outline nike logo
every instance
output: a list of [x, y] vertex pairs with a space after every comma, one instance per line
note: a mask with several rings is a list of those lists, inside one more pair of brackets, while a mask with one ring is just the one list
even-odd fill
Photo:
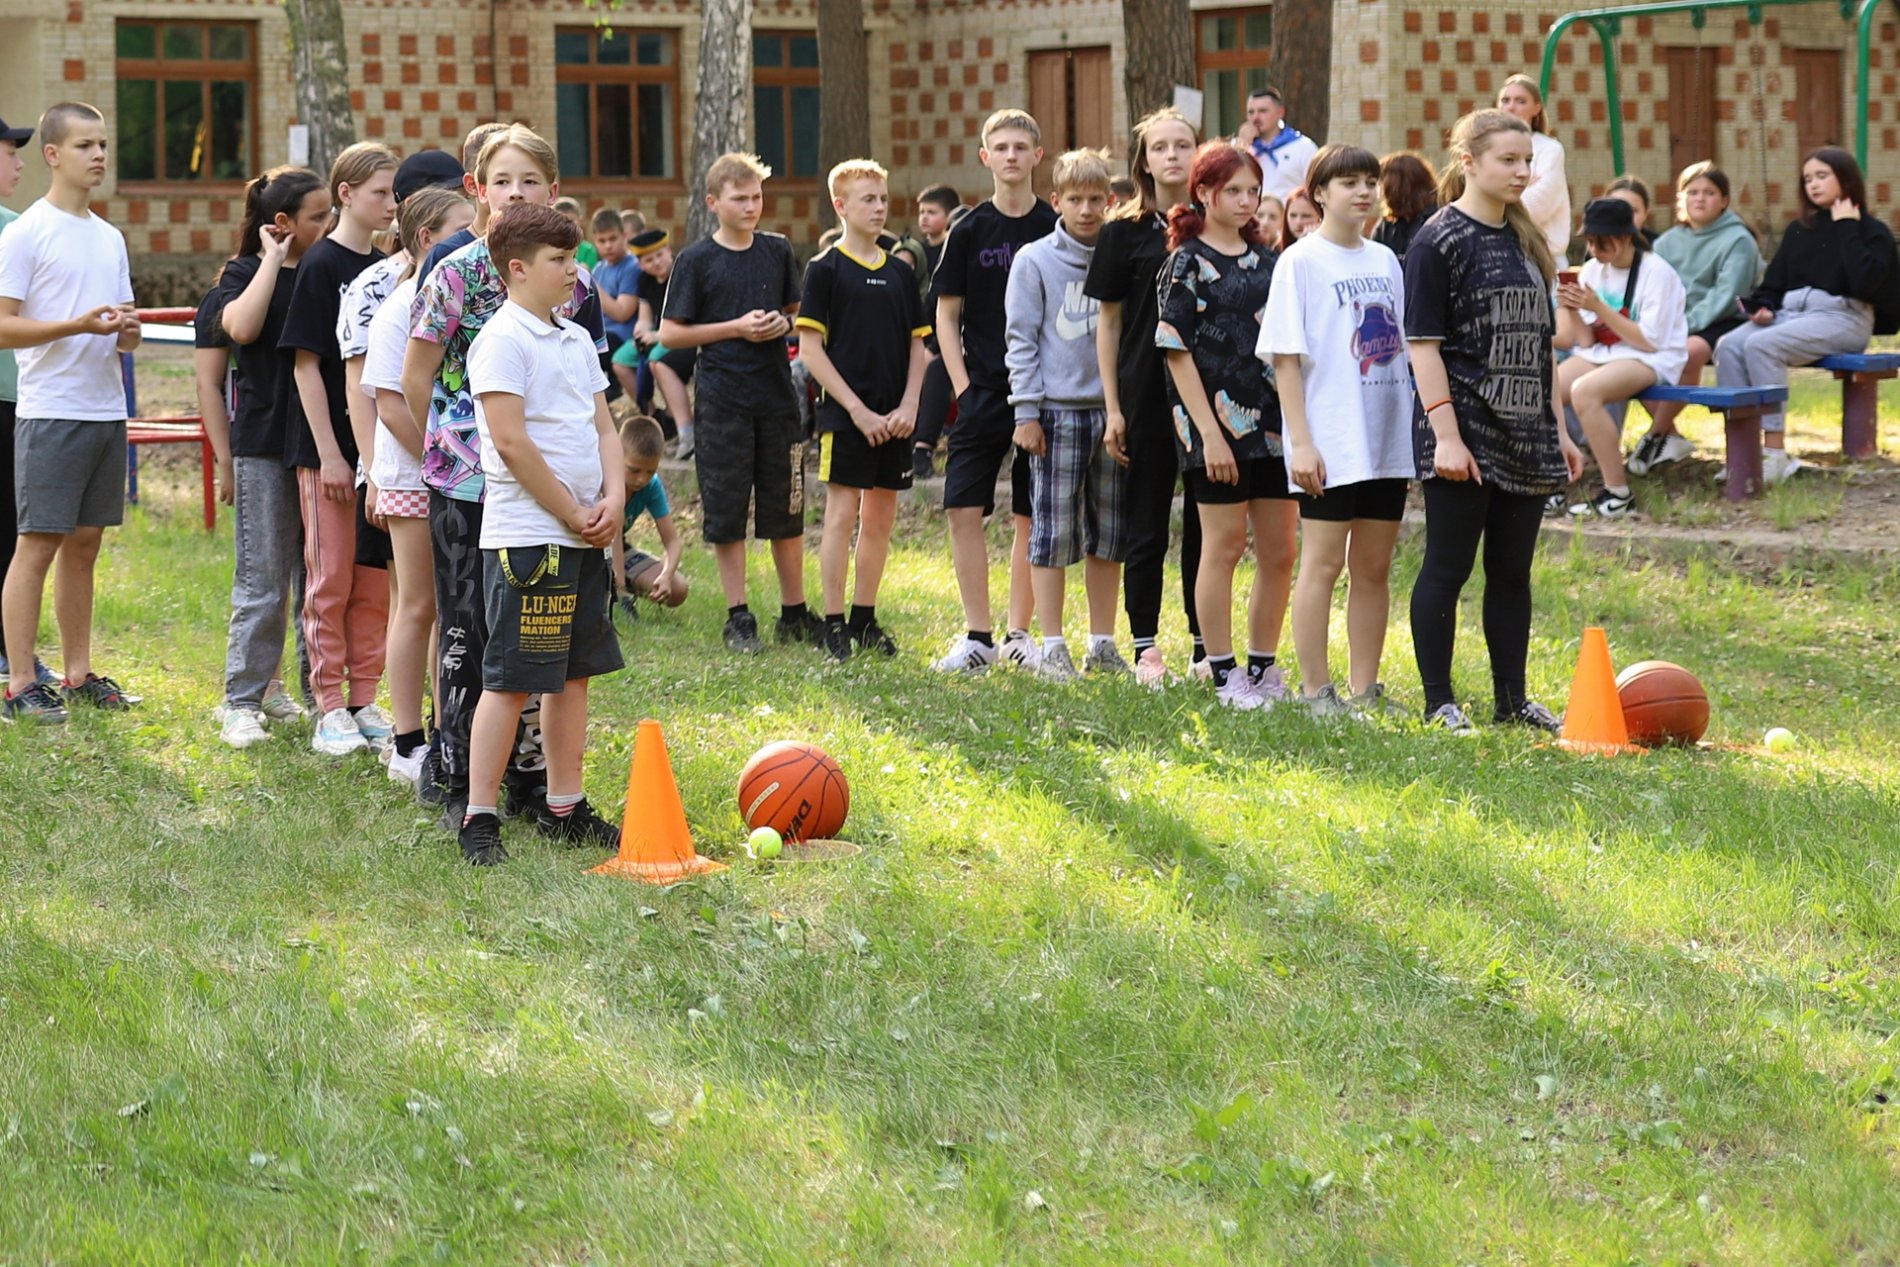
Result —
[[1098, 314], [1091, 313], [1081, 318], [1074, 317], [1065, 311], [1057, 313], [1055, 324], [1057, 336], [1064, 341], [1072, 341], [1088, 335], [1096, 328]]

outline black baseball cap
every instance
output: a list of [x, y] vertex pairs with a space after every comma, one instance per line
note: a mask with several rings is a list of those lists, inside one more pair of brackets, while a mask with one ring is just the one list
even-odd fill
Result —
[[394, 179], [393, 186], [398, 203], [422, 189], [438, 186], [458, 189], [463, 187], [464, 168], [453, 156], [439, 149], [424, 149], [410, 155], [401, 162]]
[[1604, 238], [1636, 235], [1637, 231], [1633, 208], [1622, 199], [1605, 197], [1591, 200], [1585, 207], [1582, 228], [1583, 236]]
[[33, 128], [18, 128], [10, 127], [0, 118], [0, 140], [13, 142], [16, 146], [26, 144], [31, 138], [34, 132]]

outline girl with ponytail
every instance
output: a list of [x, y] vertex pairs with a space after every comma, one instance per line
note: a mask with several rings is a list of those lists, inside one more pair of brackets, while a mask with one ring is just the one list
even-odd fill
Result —
[[332, 200], [320, 175], [302, 167], [278, 167], [254, 179], [246, 190], [238, 253], [223, 266], [215, 290], [222, 333], [233, 349], [236, 369], [229, 437], [235, 518], [235, 564], [220, 739], [238, 749], [266, 740], [265, 725], [300, 720], [305, 712], [280, 681], [288, 601], [301, 610], [302, 527], [295, 474], [284, 466], [292, 389], [289, 360], [278, 348], [300, 263], [324, 232], [331, 215]]
[[1482, 110], [1459, 119], [1450, 134], [1450, 158], [1439, 187], [1444, 207], [1419, 230], [1404, 261], [1405, 331], [1421, 407], [1414, 429], [1417, 473], [1423, 484], [1426, 512], [1425, 555], [1411, 599], [1411, 621], [1428, 722], [1465, 734], [1473, 725], [1457, 702], [1451, 679], [1459, 596], [1482, 546], [1485, 564], [1484, 626], [1494, 685], [1494, 721], [1556, 731], [1560, 722], [1547, 708], [1526, 698], [1525, 673], [1531, 618], [1530, 570], [1545, 500], [1581, 474], [1582, 459], [1554, 406], [1551, 284], [1555, 270], [1547, 241], [1521, 204], [1532, 173], [1532, 134], [1527, 124], [1502, 110]]

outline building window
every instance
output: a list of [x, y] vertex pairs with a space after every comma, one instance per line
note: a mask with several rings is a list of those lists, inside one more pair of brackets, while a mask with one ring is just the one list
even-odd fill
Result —
[[820, 80], [817, 36], [811, 32], [767, 32], [754, 34], [754, 110], [756, 145], [759, 156], [781, 177], [812, 180], [819, 178]]
[[116, 80], [117, 170], [120, 181], [242, 182], [254, 175], [255, 24], [121, 20], [116, 25]]
[[592, 27], [558, 29], [555, 36], [557, 139], [563, 177], [614, 180], [677, 180], [678, 127], [677, 108], [678, 84], [677, 39], [675, 33]]
[[1203, 136], [1233, 136], [1245, 119], [1245, 102], [1247, 94], [1267, 87], [1272, 41], [1272, 11], [1270, 7], [1203, 11], [1196, 14], [1196, 64], [1204, 95]]

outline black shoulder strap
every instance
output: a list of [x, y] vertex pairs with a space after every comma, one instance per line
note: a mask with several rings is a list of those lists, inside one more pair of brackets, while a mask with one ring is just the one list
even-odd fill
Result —
[[1626, 286], [1620, 313], [1626, 317], [1631, 315], [1641, 265], [1647, 252], [1639, 248], [1635, 253], [1626, 281]]

